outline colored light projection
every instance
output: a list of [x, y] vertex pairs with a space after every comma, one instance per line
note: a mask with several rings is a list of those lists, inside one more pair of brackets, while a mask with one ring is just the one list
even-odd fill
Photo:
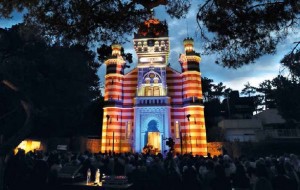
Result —
[[140, 29], [134, 36], [133, 43], [138, 59], [137, 67], [124, 75], [124, 59], [120, 56], [121, 46], [117, 44], [112, 46], [113, 52], [109, 59], [104, 62], [107, 66], [105, 88], [105, 100], [101, 144], [101, 151], [106, 152], [110, 151], [117, 152], [142, 152], [145, 147], [151, 147], [152, 153], [164, 152], [170, 150], [166, 143], [166, 138], [174, 138], [176, 152], [203, 155], [207, 155], [207, 148], [202, 91], [200, 67], [201, 56], [194, 51], [194, 43], [192, 38], [186, 38], [183, 43], [185, 53], [180, 55], [181, 72], [176, 71], [168, 66], [169, 44], [169, 40], [167, 28], [167, 24], [156, 19], [152, 18], [147, 21], [142, 23]]

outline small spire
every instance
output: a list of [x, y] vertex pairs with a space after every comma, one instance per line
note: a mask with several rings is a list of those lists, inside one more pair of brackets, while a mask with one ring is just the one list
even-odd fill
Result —
[[187, 27], [187, 37], [189, 37], [188, 22], [189, 21], [186, 21]]
[[150, 16], [151, 19], [155, 18], [154, 17], [154, 13], [155, 15], [154, 9], [151, 9], [150, 12], [151, 15]]

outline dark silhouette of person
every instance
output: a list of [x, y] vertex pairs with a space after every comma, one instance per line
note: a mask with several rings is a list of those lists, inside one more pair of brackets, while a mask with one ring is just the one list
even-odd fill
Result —
[[254, 190], [273, 190], [272, 185], [269, 178], [267, 169], [264, 163], [259, 161], [256, 164], [255, 175], [256, 175], [258, 179], [256, 181], [254, 185]]
[[225, 172], [224, 166], [219, 164], [215, 166], [215, 173], [216, 177], [212, 180], [210, 185], [212, 189], [213, 190], [231, 190], [231, 188], [230, 179], [226, 177]]
[[297, 190], [297, 183], [296, 183], [286, 175], [286, 174], [283, 163], [281, 163], [276, 166], [277, 171], [277, 175], [273, 178], [272, 183], [273, 189], [276, 190], [287, 190], [285, 189], [292, 190]]
[[46, 185], [49, 169], [47, 162], [44, 160], [43, 159], [43, 154], [40, 152], [38, 152], [35, 161], [34, 159], [34, 164], [33, 169], [31, 175], [31, 180], [32, 188], [35, 190], [37, 190], [44, 189]]
[[236, 173], [235, 173], [233, 178], [232, 183], [233, 188], [240, 189], [250, 189], [250, 180], [246, 174], [246, 172], [244, 166], [240, 164], [237, 164], [236, 169]]

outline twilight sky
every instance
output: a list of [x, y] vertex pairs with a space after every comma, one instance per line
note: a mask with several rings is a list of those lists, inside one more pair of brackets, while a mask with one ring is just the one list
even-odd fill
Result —
[[[202, 76], [213, 79], [215, 83], [222, 82], [228, 87], [234, 90], [241, 90], [248, 81], [251, 85], [256, 86], [263, 81], [267, 79], [271, 79], [278, 75], [280, 69], [282, 69], [279, 63], [283, 56], [291, 50], [295, 41], [300, 38], [300, 32], [294, 32], [287, 39], [279, 44], [277, 48], [277, 52], [273, 55], [266, 55], [257, 60], [254, 64], [247, 65], [237, 69], [233, 69], [223, 68], [222, 66], [215, 64], [215, 55], [202, 55], [202, 60], [200, 66]], [[202, 53], [204, 44], [197, 33], [198, 28], [196, 20], [196, 15], [198, 10], [199, 0], [193, 0], [193, 4], [188, 14], [185, 19], [171, 19], [165, 12], [163, 7], [159, 7], [155, 9], [155, 17], [161, 20], [167, 20], [169, 29], [170, 45], [171, 49], [170, 50], [169, 62], [174, 69], [179, 70], [178, 58], [180, 53], [183, 53], [183, 39], [188, 36], [194, 38], [196, 51]], [[22, 15], [18, 14], [13, 14], [13, 18], [8, 20], [0, 20], [0, 27], [11, 27], [12, 25], [22, 21]], [[134, 54], [134, 62], [131, 67], [130, 70], [136, 65], [136, 55], [133, 49], [133, 43], [128, 43], [123, 45], [125, 52]], [[101, 83], [104, 83], [105, 65], [102, 65], [99, 72]]]
[[[225, 68], [219, 65], [215, 64], [215, 55], [202, 55], [204, 46], [198, 34], [198, 26], [195, 18], [199, 8], [199, 0], [193, 0], [191, 9], [185, 19], [172, 19], [167, 15], [165, 14], [164, 7], [159, 7], [155, 9], [155, 17], [161, 20], [167, 20], [169, 29], [170, 45], [170, 52], [169, 61], [172, 67], [179, 71], [178, 57], [180, 53], [183, 53], [183, 39], [188, 36], [193, 38], [195, 42], [194, 46], [197, 52], [200, 52], [202, 60], [200, 66], [202, 76], [213, 79], [215, 83], [219, 82], [223, 82], [226, 87], [229, 87], [234, 90], [241, 90], [247, 82], [254, 86], [258, 86], [258, 84], [267, 79], [272, 79], [277, 76], [282, 67], [280, 65], [280, 61], [286, 53], [287, 54], [293, 48], [293, 42], [297, 41], [300, 37], [300, 32], [292, 34], [284, 41], [278, 45], [277, 52], [273, 55], [266, 55], [255, 61], [255, 64], [246, 65], [237, 69], [231, 69]], [[129, 44], [123, 47], [128, 51], [134, 53], [132, 44]]]

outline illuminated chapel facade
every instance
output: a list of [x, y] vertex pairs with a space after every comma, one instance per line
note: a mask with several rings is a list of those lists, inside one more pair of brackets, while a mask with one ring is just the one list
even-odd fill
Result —
[[187, 38], [183, 41], [185, 53], [180, 55], [181, 72], [176, 71], [168, 66], [168, 56], [170, 48], [167, 23], [151, 18], [141, 24], [137, 33], [135, 33], [133, 41], [138, 60], [137, 67], [125, 75], [124, 70], [125, 61], [121, 55], [121, 46], [117, 44], [112, 45], [112, 54], [105, 62], [107, 68], [106, 75], [103, 118], [101, 149], [102, 152], [110, 151], [119, 152], [142, 152], [145, 145], [150, 145], [154, 153], [162, 152], [170, 149], [166, 144], [166, 138], [172, 138], [175, 143], [175, 151], [180, 153], [191, 153], [201, 155], [207, 155], [207, 147], [203, 100], [202, 93], [201, 76], [199, 64], [201, 59], [200, 55], [194, 51], [194, 44], [193, 39]]

